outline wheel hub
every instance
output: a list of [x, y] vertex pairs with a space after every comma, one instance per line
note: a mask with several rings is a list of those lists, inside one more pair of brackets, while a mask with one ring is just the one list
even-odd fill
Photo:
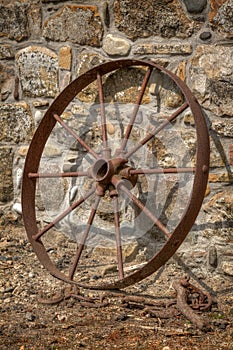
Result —
[[116, 158], [109, 160], [103, 158], [99, 158], [94, 164], [89, 171], [90, 176], [96, 181], [96, 194], [100, 196], [104, 196], [107, 189], [110, 189], [110, 197], [113, 193], [117, 195], [117, 184], [121, 182], [129, 189], [131, 189], [135, 186], [137, 182], [138, 176], [137, 174], [131, 175], [130, 171], [135, 169], [127, 165], [128, 160], [123, 158]]

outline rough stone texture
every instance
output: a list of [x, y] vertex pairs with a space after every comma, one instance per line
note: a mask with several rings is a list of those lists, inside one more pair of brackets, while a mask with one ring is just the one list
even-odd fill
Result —
[[31, 113], [29, 107], [26, 103], [19, 103], [12, 104], [4, 103], [0, 104], [0, 123], [1, 127], [0, 132], [0, 138], [1, 144], [16, 144], [24, 142], [28, 142], [31, 138], [33, 131], [33, 122]]
[[67, 46], [63, 46], [65, 47], [61, 47], [59, 53], [59, 68], [69, 70], [71, 69], [72, 54], [71, 53], [71, 47]]
[[[81, 73], [82, 74], [95, 66], [96, 66], [105, 62], [106, 58], [103, 56], [99, 54], [93, 53], [89, 51], [84, 51], [79, 57], [79, 63], [77, 71], [77, 75], [78, 77]], [[81, 92], [78, 96], [79, 99], [84, 102], [94, 102], [98, 94], [98, 91], [96, 82], [93, 82], [93, 83]]]
[[[204, 209], [207, 213], [206, 219], [210, 222], [221, 222], [229, 220], [232, 221], [233, 217], [233, 201], [232, 203], [233, 189], [231, 188], [216, 194], [206, 203], [205, 203], [203, 207]], [[229, 224], [230, 226], [230, 221]]]
[[125, 56], [129, 53], [130, 49], [131, 46], [129, 42], [123, 38], [115, 36], [111, 34], [108, 34], [105, 38], [103, 44], [103, 48], [106, 53], [111, 56]]
[[0, 37], [4, 36], [10, 39], [13, 39], [17, 41], [20, 41], [27, 38], [29, 35], [29, 29], [28, 22], [27, 13], [29, 6], [28, 4], [23, 4], [16, 2], [14, 4], [10, 4], [7, 6], [0, 5]]
[[10, 97], [13, 90], [13, 85], [15, 77], [14, 67], [11, 63], [3, 65], [5, 64], [0, 63], [0, 90], [1, 96], [0, 101], [4, 101], [9, 97]]
[[30, 46], [26, 48], [19, 51], [16, 56], [16, 60], [18, 67], [20, 75], [20, 81], [22, 89], [24, 95], [30, 97], [54, 97], [58, 92], [58, 58], [56, 54], [52, 51], [44, 47], [34, 46]]
[[96, 6], [83, 6], [71, 5], [69, 6], [65, 6], [55, 15], [45, 21], [43, 27], [43, 35], [46, 39], [54, 41], [59, 41], [63, 42], [68, 40], [74, 43], [77, 43], [81, 45], [99, 46], [102, 38], [103, 33], [103, 29], [100, 16]]
[[28, 23], [31, 37], [34, 39], [38, 39], [41, 35], [42, 23], [42, 7], [40, 2], [36, 1], [31, 3], [30, 2], [30, 7], [28, 13]]
[[229, 147], [229, 162], [232, 167], [233, 165], [233, 144], [230, 144]]
[[172, 43], [171, 41], [168, 43], [148, 43], [138, 44], [134, 50], [133, 49], [134, 54], [139, 55], [149, 54], [150, 55], [162, 55], [160, 54], [170, 55], [191, 54], [192, 52], [192, 45], [188, 43], [184, 44], [183, 44], [176, 42]]
[[222, 0], [217, 2], [215, 1], [211, 1], [212, 11], [210, 15], [210, 20], [212, 25], [212, 29], [221, 34], [225, 37], [228, 38], [232, 38], [233, 36], [233, 5], [232, 0], [226, 0], [224, 1]]
[[233, 138], [233, 121], [230, 117], [229, 119], [219, 120], [213, 120], [212, 125], [213, 130], [218, 134], [226, 137], [230, 137]]
[[233, 116], [232, 104], [233, 94], [232, 76], [233, 70], [233, 50], [229, 47], [225, 47], [209, 45], [210, 46], [205, 45], [201, 46], [198, 46], [193, 56], [190, 61], [190, 69], [189, 69], [191, 88], [203, 106], [219, 116]]
[[226, 275], [233, 276], [233, 260], [231, 261], [223, 261], [221, 267], [223, 271]]
[[[222, 274], [224, 278], [230, 278], [232, 271], [232, 193], [230, 185], [233, 179], [232, 84], [232, 0], [151, 0], [147, 1], [119, 0], [99, 0], [94, 3], [90, 0], [64, 2], [60, 0], [2, 0], [0, 7], [0, 135], [1, 148], [0, 189], [1, 210], [8, 213], [4, 222], [20, 223], [21, 218], [21, 207], [20, 198], [22, 170], [34, 127], [37, 127], [54, 98], [75, 78], [93, 67], [118, 57], [149, 59], [169, 69], [186, 82], [204, 108], [210, 131], [210, 143], [211, 147], [209, 184], [205, 195], [204, 204], [193, 228], [178, 253], [197, 276]], [[131, 103], [136, 101], [146, 70], [134, 68], [108, 74], [102, 78], [107, 120], [106, 128], [111, 148], [123, 136], [123, 125], [127, 125], [130, 114], [128, 109]], [[195, 153], [196, 145], [195, 122], [192, 112], [188, 109], [174, 122], [176, 133], [167, 128], [145, 147], [135, 153], [134, 163], [144, 160], [146, 165], [155, 158], [157, 163], [165, 167], [176, 166], [179, 160], [191, 161], [183, 156], [186, 146], [190, 147], [188, 156], [192, 161], [192, 166], [196, 166]], [[183, 103], [184, 98], [173, 82], [156, 70], [152, 75], [145, 91], [142, 103], [132, 131], [132, 142], [137, 142], [150, 132], [153, 122], [156, 126], [162, 120], [156, 120], [156, 116], [168, 117]], [[98, 86], [95, 81], [77, 96], [62, 114], [65, 122], [79, 134], [97, 151], [101, 149], [102, 139], [100, 119]], [[181, 195], [175, 205], [174, 199], [179, 194], [174, 183], [176, 176], [166, 174], [166, 183], [156, 176], [158, 182], [153, 188], [151, 182], [141, 181], [140, 185], [143, 192], [149, 191], [149, 198], [158, 212], [158, 217], [171, 225], [179, 221], [190, 198], [188, 189], [193, 186], [188, 174], [179, 175], [180, 184], [179, 189]], [[77, 168], [77, 162], [83, 162], [88, 155], [67, 131], [57, 124], [43, 155], [44, 167], [49, 171], [51, 166], [57, 171], [71, 171]], [[38, 214], [42, 221], [49, 222], [44, 206], [51, 209], [55, 218], [64, 204], [65, 209], [69, 206], [68, 199], [75, 197], [77, 188], [86, 191], [90, 180], [76, 186], [66, 179], [52, 182], [48, 179], [44, 184], [44, 196], [49, 191], [50, 198], [37, 197]], [[158, 233], [154, 229], [155, 239], [148, 243], [149, 235], [136, 243], [133, 254], [128, 254], [129, 258], [139, 262], [142, 256], [148, 258], [152, 256], [154, 247], [159, 248]], [[98, 213], [97, 218], [102, 228], [110, 230], [114, 234], [112, 213]], [[141, 221], [134, 219], [134, 228], [146, 229], [149, 219], [140, 217]], [[134, 212], [121, 214], [121, 220], [127, 225]], [[113, 106], [116, 99], [120, 106], [127, 106], [126, 112]], [[84, 220], [88, 221], [88, 213], [83, 209]], [[141, 255], [142, 246], [147, 248]], [[145, 107], [146, 115], [140, 112]], [[178, 144], [181, 135], [183, 142]]]
[[193, 13], [199, 13], [203, 11], [207, 4], [207, 0], [194, 0], [196, 1], [190, 0], [183, 0], [184, 3], [188, 11], [188, 12]]
[[[143, 69], [136, 68], [130, 69], [125, 68], [124, 70], [114, 72], [111, 76], [108, 77], [105, 82], [103, 88], [106, 102], [114, 102], [115, 98], [120, 103], [135, 103], [137, 99], [139, 89], [142, 83], [145, 73]], [[147, 87], [143, 97], [142, 104], [150, 102], [149, 91], [149, 87]]]
[[1, 158], [0, 167], [0, 202], [9, 202], [14, 199], [13, 186], [13, 179], [12, 175], [13, 159], [14, 155], [13, 148], [11, 147], [5, 147], [7, 148], [0, 147], [0, 154]]
[[224, 182], [228, 183], [230, 182], [230, 178], [228, 173], [217, 173], [213, 174], [209, 174], [209, 182], [213, 182], [214, 183], [219, 182], [224, 183]]
[[13, 58], [14, 56], [13, 49], [11, 45], [4, 44], [6, 45], [0, 45], [0, 59], [6, 59]]
[[179, 1], [175, 0], [171, 1], [171, 0], [162, 1], [150, 0], [146, 2], [141, 0], [137, 2], [133, 0], [115, 0], [114, 5], [115, 24], [118, 30], [122, 32], [130, 38], [130, 39], [135, 40], [139, 38], [144, 38], [155, 35], [159, 35], [165, 38], [169, 38], [173, 37], [184, 38], [190, 37], [199, 27], [198, 23], [196, 23], [188, 18], [180, 5]]

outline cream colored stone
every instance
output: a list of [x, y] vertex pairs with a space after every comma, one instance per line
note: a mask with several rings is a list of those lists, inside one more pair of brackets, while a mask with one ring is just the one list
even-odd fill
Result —
[[112, 123], [108, 122], [106, 128], [107, 128], [107, 132], [111, 135], [114, 134], [115, 130], [114, 125]]
[[59, 68], [69, 70], [71, 69], [71, 60], [72, 62], [71, 47], [69, 46], [63, 46], [65, 47], [61, 47], [59, 51]]
[[24, 49], [20, 50], [16, 55], [16, 61], [18, 68], [20, 77], [20, 81], [22, 89], [24, 95], [30, 97], [54, 97], [58, 92], [58, 59], [57, 55], [53, 51], [41, 46], [29, 46]]
[[103, 44], [103, 48], [106, 53], [111, 56], [115, 56], [117, 55], [121, 56], [125, 56], [129, 53], [131, 45], [130, 44], [127, 40], [118, 36], [110, 34], [108, 34], [105, 38]]
[[170, 42], [168, 43], [147, 43], [139, 44], [135, 47], [134, 52], [134, 54], [138, 55], [147, 54], [164, 54], [168, 55], [183, 54], [191, 54], [193, 49], [192, 50], [192, 46], [190, 43], [186, 43], [182, 44], [179, 42]]
[[19, 156], [24, 157], [27, 155], [28, 150], [29, 146], [21, 146], [18, 150], [17, 152]]
[[222, 269], [224, 273], [228, 275], [233, 276], [233, 261], [229, 261], [229, 262], [226, 261], [222, 263]]

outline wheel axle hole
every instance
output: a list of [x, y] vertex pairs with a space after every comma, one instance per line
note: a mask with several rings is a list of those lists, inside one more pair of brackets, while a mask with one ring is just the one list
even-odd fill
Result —
[[92, 172], [93, 176], [96, 181], [101, 181], [105, 179], [109, 172], [109, 165], [107, 161], [103, 159], [100, 159], [94, 164]]

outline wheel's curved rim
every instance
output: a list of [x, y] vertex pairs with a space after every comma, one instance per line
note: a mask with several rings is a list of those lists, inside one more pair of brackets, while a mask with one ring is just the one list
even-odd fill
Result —
[[[208, 132], [204, 117], [201, 108], [189, 89], [181, 79], [171, 72], [153, 62], [137, 60], [126, 59], [105, 63], [81, 75], [63, 90], [50, 106], [35, 133], [29, 148], [25, 163], [22, 185], [22, 206], [24, 225], [30, 242], [38, 258], [44, 267], [55, 277], [69, 283], [75, 283], [82, 287], [90, 289], [118, 289], [126, 287], [140, 281], [155, 272], [169, 260], [183, 242], [193, 225], [201, 207], [205, 193], [208, 178], [209, 164], [209, 139]], [[77, 282], [71, 279], [57, 268], [51, 260], [47, 253], [43, 244], [40, 239], [36, 240], [32, 237], [38, 230], [36, 219], [35, 203], [36, 179], [29, 178], [28, 174], [37, 172], [42, 154], [47, 140], [57, 121], [53, 117], [54, 113], [61, 115], [65, 109], [75, 96], [91, 83], [96, 80], [97, 72], [101, 76], [121, 68], [129, 67], [130, 66], [145, 66], [156, 68], [171, 78], [177, 85], [184, 95], [194, 117], [195, 123], [197, 143], [196, 162], [196, 168], [190, 200], [185, 212], [179, 223], [163, 246], [160, 251], [153, 256], [141, 269], [120, 280], [109, 283], [104, 283], [100, 285], [88, 285]]]

